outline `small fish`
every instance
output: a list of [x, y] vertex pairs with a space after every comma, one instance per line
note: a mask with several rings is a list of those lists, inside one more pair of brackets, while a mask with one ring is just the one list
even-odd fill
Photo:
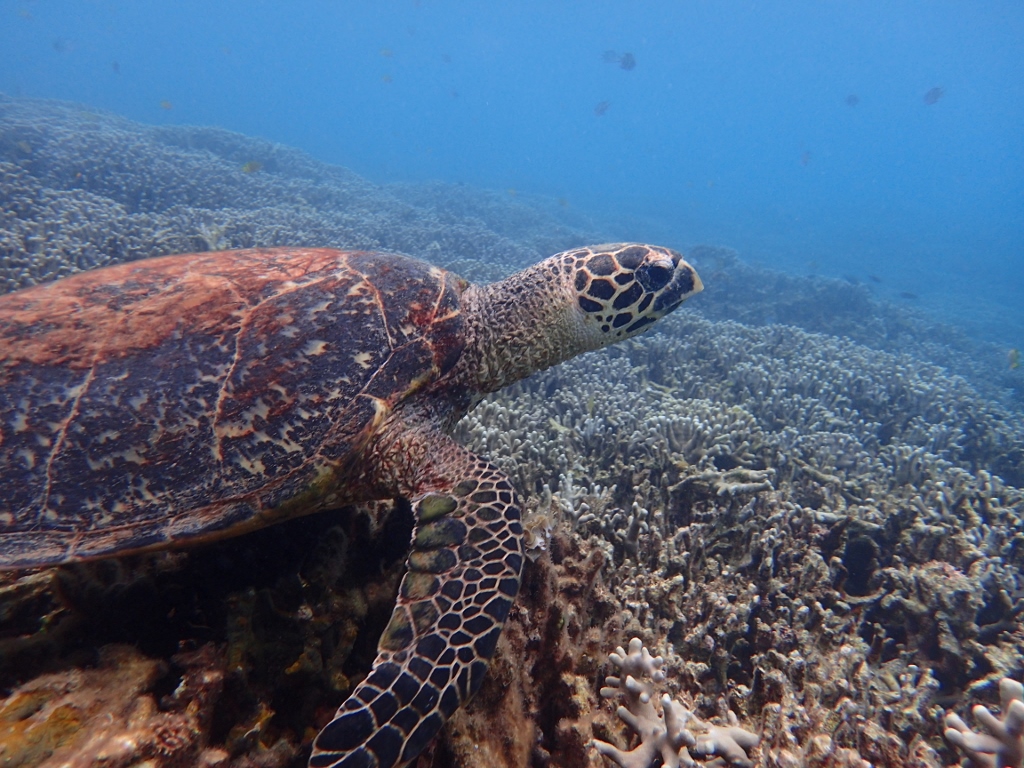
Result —
[[602, 59], [604, 63], [618, 63], [620, 60], [620, 58], [616, 51], [612, 50], [606, 50], [602, 55]]
[[507, 190], [507, 194], [511, 197], [515, 197], [519, 194], [515, 188], [508, 188]]
[[860, 102], [860, 98], [855, 94], [849, 94], [844, 100], [846, 104], [851, 107], [856, 107]]
[[812, 157], [812, 153], [809, 151], [804, 151], [801, 156], [800, 163], [804, 166], [808, 166], [811, 161]]
[[381, 81], [386, 84], [389, 84], [393, 82], [393, 77], [389, 74], [385, 74], [381, 76]]
[[944, 95], [944, 88], [936, 86], [932, 88], [923, 95], [923, 100], [926, 105], [935, 105]]
[[1009, 367], [1011, 370], [1015, 370], [1021, 367], [1022, 356], [1020, 350], [1015, 348], [1009, 350], [1008, 357], [1009, 363]]
[[118, 62], [114, 60], [111, 64], [112, 71], [116, 74], [120, 74], [120, 66]]
[[380, 56], [387, 58], [391, 58], [393, 55], [393, 51], [387, 48], [382, 48], [379, 52]]
[[626, 52], [619, 58], [619, 67], [624, 70], [628, 71], [634, 69], [636, 65], [636, 59], [632, 53]]
[[569, 203], [567, 199], [563, 197], [559, 197], [561, 198], [558, 198], [558, 202], [559, 206], [565, 208], [569, 206]]
[[158, 105], [163, 109], [168, 111], [173, 109], [173, 105], [170, 101], [166, 100], [161, 100]]
[[604, 115], [608, 110], [610, 106], [610, 102], [606, 101], [602, 101], [597, 104], [594, 109], [594, 114], [599, 117]]
[[53, 40], [52, 46], [55, 51], [59, 53], [66, 53], [72, 51], [74, 47], [73, 43], [74, 42], [66, 38], [61, 37]]
[[916, 300], [919, 298], [917, 294], [909, 291], [902, 291], [898, 293], [899, 298], [907, 300]]
[[34, 18], [31, 12], [27, 9], [21, 7], [18, 12], [19, 17], [26, 21], [30, 21]]
[[263, 169], [263, 165], [260, 161], [252, 160], [247, 162], [241, 167], [241, 171], [248, 174], [255, 173]]
[[448, 54], [445, 53], [441, 55], [441, 59], [442, 63], [449, 64], [452, 62], [452, 57]]
[[872, 274], [868, 274], [867, 276], [869, 280], [873, 282], [878, 284], [882, 283], [882, 279], [877, 276]]
[[26, 141], [22, 140], [16, 142], [16, 146], [23, 152], [26, 154], [31, 154], [32, 150], [31, 145]]

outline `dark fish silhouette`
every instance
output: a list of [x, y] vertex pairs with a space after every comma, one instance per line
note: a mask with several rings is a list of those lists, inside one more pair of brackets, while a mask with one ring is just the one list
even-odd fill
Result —
[[602, 101], [595, 106], [594, 111], [595, 116], [601, 117], [606, 113], [610, 106], [610, 102], [606, 101]]
[[634, 69], [636, 65], [636, 58], [631, 52], [624, 52], [621, 56], [615, 50], [606, 50], [602, 55], [602, 61], [607, 64], [612, 64], [617, 63], [621, 69], [628, 71]]
[[936, 86], [932, 88], [924, 94], [923, 100], [926, 105], [933, 105], [939, 101], [944, 95], [944, 88]]
[[848, 106], [852, 107], [856, 107], [860, 102], [860, 98], [855, 94], [850, 94], [845, 98], [845, 102]]
[[915, 300], [919, 298], [917, 294], [907, 291], [902, 291], [897, 294], [900, 298], [908, 300]]
[[867, 276], [872, 282], [877, 283], [882, 283], [882, 279], [877, 276], [872, 274], [868, 274]]

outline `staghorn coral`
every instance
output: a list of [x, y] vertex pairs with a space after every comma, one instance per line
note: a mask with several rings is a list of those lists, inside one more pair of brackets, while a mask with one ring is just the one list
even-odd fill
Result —
[[662, 657], [653, 657], [638, 637], [630, 640], [628, 652], [620, 646], [609, 658], [619, 670], [619, 675], [606, 677], [606, 686], [600, 690], [603, 698], [622, 697], [626, 703], [618, 707], [617, 714], [639, 737], [641, 743], [627, 752], [607, 742], [595, 739], [593, 743], [598, 752], [608, 757], [622, 768], [647, 768], [657, 757], [666, 768], [690, 767], [697, 764], [690, 755], [691, 750], [700, 757], [721, 756], [728, 764], [748, 768], [754, 765], [747, 752], [758, 745], [760, 737], [739, 727], [734, 714], [730, 713], [730, 725], [721, 726], [703, 722], [681, 704], [666, 694], [660, 698], [661, 713], [651, 703], [655, 685], [665, 680]]
[[976, 705], [972, 710], [974, 717], [989, 733], [985, 734], [972, 731], [961, 718], [952, 712], [945, 716], [946, 729], [944, 734], [948, 740], [965, 753], [973, 765], [985, 768], [1019, 768], [1024, 765], [1024, 685], [1005, 677], [999, 683], [1002, 717], [998, 718], [982, 705]]

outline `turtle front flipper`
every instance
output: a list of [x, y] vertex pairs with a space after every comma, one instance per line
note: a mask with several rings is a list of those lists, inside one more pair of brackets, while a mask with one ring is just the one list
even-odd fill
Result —
[[446, 720], [479, 689], [503, 627], [519, 588], [524, 560], [519, 502], [510, 480], [494, 466], [447, 441], [442, 473], [456, 482], [437, 484], [412, 499], [417, 521], [408, 563], [391, 620], [381, 636], [373, 668], [314, 741], [310, 768], [389, 768], [411, 762], [437, 734]]

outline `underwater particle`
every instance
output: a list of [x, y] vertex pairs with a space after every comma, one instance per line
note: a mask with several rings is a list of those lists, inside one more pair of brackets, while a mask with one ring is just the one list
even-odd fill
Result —
[[874, 283], [879, 284], [883, 282], [881, 278], [873, 274], [868, 274], [867, 276], [870, 281]]
[[801, 155], [800, 163], [804, 166], [808, 166], [810, 162], [813, 154], [809, 151], [804, 151]]
[[111, 67], [112, 71], [116, 74], [120, 74], [120, 67], [119, 62], [115, 60], [111, 63]]
[[34, 18], [32, 14], [29, 10], [25, 8], [21, 8], [18, 12], [19, 17], [26, 21], [30, 21]]
[[247, 162], [241, 167], [241, 171], [248, 174], [257, 172], [263, 169], [263, 165], [261, 161], [252, 160]]
[[507, 194], [511, 197], [515, 197], [519, 194], [515, 188], [508, 188], [507, 190]]
[[30, 144], [27, 141], [21, 140], [16, 142], [16, 146], [25, 154], [31, 154], [32, 148]]
[[393, 82], [393, 77], [389, 74], [385, 74], [381, 76], [381, 81], [386, 84], [389, 84]]
[[943, 97], [945, 92], [943, 88], [936, 86], [927, 91], [923, 96], [923, 100], [926, 105], [934, 105]]
[[600, 101], [594, 108], [594, 112], [595, 116], [599, 117], [604, 115], [608, 110], [610, 106], [610, 102], [606, 101]]
[[441, 59], [442, 63], [449, 64], [452, 62], [451, 56], [447, 53], [443, 53], [442, 55], [441, 53]]
[[850, 94], [846, 96], [844, 101], [846, 105], [852, 107], [856, 107], [860, 103], [860, 99], [858, 95], [854, 94]]
[[602, 61], [609, 64], [619, 62], [619, 56], [616, 51], [612, 50], [606, 50], [602, 55]]
[[60, 37], [53, 40], [51, 45], [54, 50], [59, 53], [68, 53], [72, 51], [74, 47], [72, 40], [62, 37]]
[[163, 109], [168, 111], [173, 109], [173, 104], [168, 100], [161, 100], [158, 105]]
[[909, 291], [901, 291], [898, 293], [898, 297], [907, 300], [916, 300], [919, 298], [917, 294]]
[[1021, 354], [1020, 350], [1016, 348], [1010, 349], [1008, 355], [1009, 367], [1012, 371], [1021, 367]]
[[379, 52], [380, 56], [387, 58], [392, 58], [393, 54], [392, 50], [388, 48], [382, 48]]
[[560, 197], [559, 199], [558, 197], [558, 202], [559, 206], [565, 208], [569, 206], [569, 204], [568, 200], [564, 197]]
[[634, 55], [629, 52], [625, 52], [619, 60], [619, 67], [624, 70], [629, 71], [634, 69], [636, 65], [636, 60]]

